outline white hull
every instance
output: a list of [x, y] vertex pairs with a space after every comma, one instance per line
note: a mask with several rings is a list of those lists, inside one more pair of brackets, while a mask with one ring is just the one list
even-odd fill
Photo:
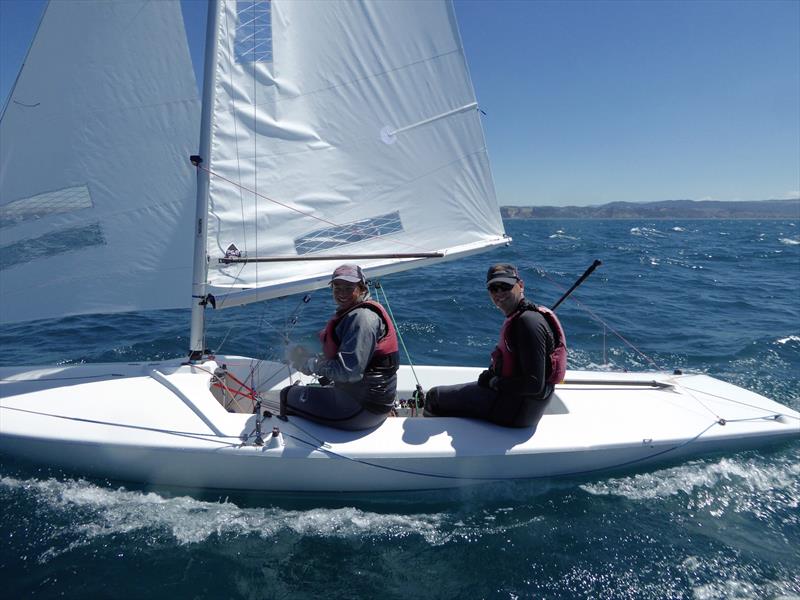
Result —
[[[470, 419], [392, 417], [374, 431], [340, 432], [292, 416], [287, 422], [272, 416], [263, 420], [264, 446], [254, 445], [255, 415], [227, 412], [210, 391], [213, 370], [221, 363], [243, 380], [255, 366], [254, 387], [271, 402], [290, 377], [285, 366], [238, 357], [219, 357], [198, 367], [169, 362], [0, 369], [0, 453], [85, 474], [147, 484], [209, 489], [306, 492], [415, 490], [448, 488], [496, 481], [582, 475], [633, 468], [718, 451], [732, 451], [800, 438], [800, 413], [764, 397], [704, 375], [672, 375], [661, 373], [626, 373], [568, 372], [565, 384], [561, 384], [536, 430], [503, 428]], [[481, 369], [453, 367], [415, 367], [423, 387], [474, 380]], [[410, 397], [414, 382], [410, 369], [402, 366], [399, 376], [399, 397]], [[281, 431], [272, 439], [273, 426]]]

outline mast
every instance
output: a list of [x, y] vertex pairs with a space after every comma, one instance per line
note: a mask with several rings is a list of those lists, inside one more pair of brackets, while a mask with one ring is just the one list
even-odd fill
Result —
[[208, 165], [211, 147], [211, 135], [215, 98], [215, 76], [218, 41], [219, 0], [209, 0], [208, 7], [204, 67], [203, 91], [200, 139], [200, 155], [191, 159], [197, 167], [197, 189], [194, 238], [191, 329], [190, 334], [190, 360], [200, 359], [205, 349], [204, 332], [204, 313], [207, 302], [207, 219], [209, 192], [209, 172], [199, 166], [204, 164]]

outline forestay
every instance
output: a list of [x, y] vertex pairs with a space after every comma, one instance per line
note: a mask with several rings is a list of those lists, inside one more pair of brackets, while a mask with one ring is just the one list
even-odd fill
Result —
[[[216, 296], [218, 306], [229, 306], [325, 286], [334, 267], [345, 260], [223, 264], [220, 258], [311, 257], [334, 255], [441, 252], [446, 260], [505, 242], [480, 121], [451, 2], [243, 1], [220, 2], [210, 159], [202, 165], [210, 171], [208, 238], [209, 291]], [[371, 276], [428, 264], [432, 259], [356, 259]]]
[[188, 306], [190, 298], [195, 177], [186, 158], [197, 146], [200, 116], [199, 100], [178, 2], [124, 1], [50, 2], [0, 120], [0, 321], [17, 321], [85, 313], [98, 313]]

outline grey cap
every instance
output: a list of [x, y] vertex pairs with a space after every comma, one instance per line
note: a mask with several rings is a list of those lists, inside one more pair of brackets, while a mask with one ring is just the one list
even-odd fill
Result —
[[360, 266], [352, 264], [345, 264], [336, 268], [333, 273], [331, 278], [331, 282], [336, 281], [344, 281], [352, 283], [360, 283], [366, 285], [366, 279]]

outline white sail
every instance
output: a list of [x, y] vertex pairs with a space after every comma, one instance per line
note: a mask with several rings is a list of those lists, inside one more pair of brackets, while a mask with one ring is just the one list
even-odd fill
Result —
[[[209, 290], [216, 295], [218, 305], [234, 305], [326, 285], [332, 268], [346, 260], [220, 264], [221, 257], [304, 257], [441, 252], [446, 260], [505, 242], [480, 121], [451, 2], [445, 1], [356, 1], [223, 0], [220, 4], [210, 160], [204, 165], [210, 172], [208, 238]], [[349, 260], [360, 263], [370, 276], [421, 266], [437, 259], [374, 258]]]
[[0, 121], [0, 320], [10, 322], [66, 315], [189, 306], [191, 283], [195, 177], [186, 157], [197, 147], [200, 106], [178, 2], [137, 0], [111, 1], [50, 2]]

